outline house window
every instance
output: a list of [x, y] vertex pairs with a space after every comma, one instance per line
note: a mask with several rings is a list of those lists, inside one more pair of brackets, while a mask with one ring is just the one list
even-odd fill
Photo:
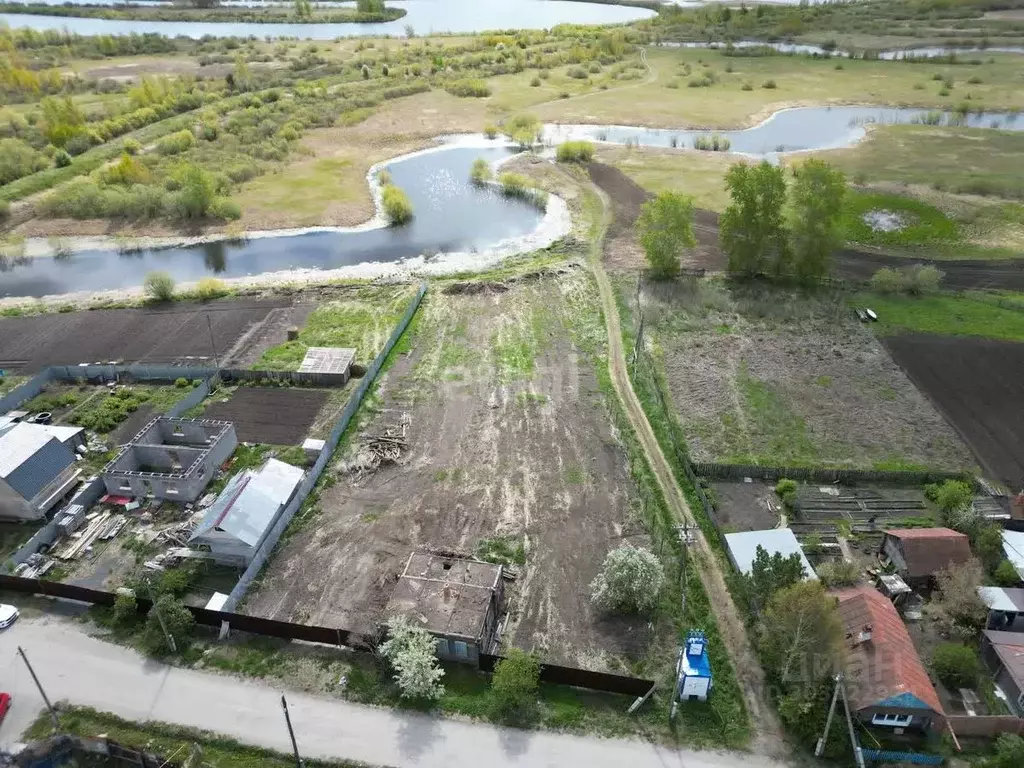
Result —
[[907, 715], [906, 716], [890, 714], [877, 714], [872, 717], [872, 724], [876, 725], [892, 727], [904, 727], [909, 726], [913, 719], [913, 716]]
[[436, 652], [438, 656], [443, 658], [449, 656], [448, 640], [445, 638], [438, 638]]
[[457, 658], [464, 659], [468, 658], [468, 647], [466, 643], [461, 641], [453, 641], [454, 654]]

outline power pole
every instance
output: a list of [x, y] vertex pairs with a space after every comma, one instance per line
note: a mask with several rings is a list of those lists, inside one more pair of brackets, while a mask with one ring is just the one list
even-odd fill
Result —
[[17, 650], [21, 656], [48, 710], [53, 722], [54, 730], [60, 731], [60, 725], [56, 711], [47, 696], [22, 647], [18, 646]]
[[836, 682], [824, 730], [816, 745], [814, 753], [816, 757], [822, 757], [825, 745], [828, 738], [839, 694], [840, 676], [836, 675], [835, 680]]
[[293, 728], [291, 722], [288, 707], [285, 696], [282, 693], [281, 702], [285, 717], [294, 753], [296, 768], [303, 768], [303, 764], [299, 754], [297, 743]]
[[159, 609], [151, 587], [151, 581], [147, 578], [146, 583], [151, 601], [153, 606], [153, 610], [156, 614], [157, 618], [166, 640], [173, 654], [177, 652], [176, 645], [173, 637], [167, 629], [162, 614]]
[[845, 714], [848, 726], [850, 739], [854, 752], [855, 760], [858, 768], [865, 768], [865, 763], [862, 750], [856, 737], [845, 688], [841, 675], [838, 682], [841, 689]]

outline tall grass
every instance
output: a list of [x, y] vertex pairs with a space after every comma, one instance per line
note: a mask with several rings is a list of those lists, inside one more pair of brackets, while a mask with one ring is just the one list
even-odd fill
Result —
[[411, 202], [405, 192], [394, 184], [386, 184], [382, 190], [382, 203], [386, 219], [393, 226], [399, 226], [408, 223], [413, 217], [413, 210]]

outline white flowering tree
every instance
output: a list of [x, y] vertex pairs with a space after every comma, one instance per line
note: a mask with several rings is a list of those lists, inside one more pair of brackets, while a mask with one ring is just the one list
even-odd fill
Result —
[[613, 613], [648, 613], [655, 607], [664, 582], [664, 571], [656, 556], [648, 550], [626, 545], [607, 553], [601, 572], [591, 583], [591, 600], [600, 610]]
[[435, 655], [436, 639], [424, 629], [413, 625], [404, 617], [393, 617], [387, 622], [389, 639], [380, 647], [380, 652], [388, 661], [395, 672], [394, 678], [399, 687], [403, 698], [437, 699], [444, 693], [444, 687], [440, 681], [444, 674]]

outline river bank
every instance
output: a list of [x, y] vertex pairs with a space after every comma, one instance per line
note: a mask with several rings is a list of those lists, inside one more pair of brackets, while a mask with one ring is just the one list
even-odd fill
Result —
[[97, 4], [55, 5], [31, 3], [3, 2], [0, 6], [0, 14], [11, 14], [116, 20], [172, 22], [254, 23], [259, 24], [282, 23], [351, 23], [360, 24], [392, 22], [407, 15], [407, 9], [386, 7], [381, 11], [362, 11], [354, 7], [312, 8], [309, 16], [298, 18], [293, 9], [285, 6], [247, 7], [243, 6], [200, 8], [128, 3], [115, 6]]

